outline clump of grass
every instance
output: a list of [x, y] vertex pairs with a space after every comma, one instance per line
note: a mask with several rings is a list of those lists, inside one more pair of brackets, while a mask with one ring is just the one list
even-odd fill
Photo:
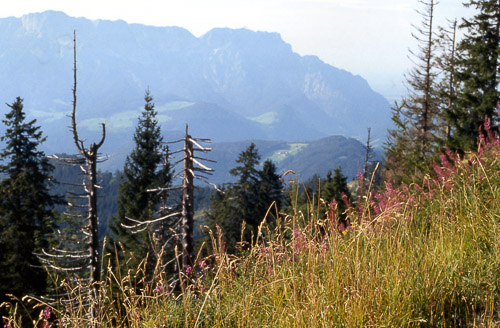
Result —
[[[220, 231], [212, 233], [211, 257], [180, 275], [182, 290], [174, 292], [164, 285], [165, 279], [160, 275], [151, 283], [133, 280], [144, 275], [131, 273], [121, 277], [110, 269], [101, 285], [97, 307], [98, 327], [126, 326], [131, 327], [347, 327], [460, 326], [491, 327], [500, 325], [500, 146], [497, 138], [487, 144], [484, 140], [479, 152], [460, 158], [450, 153], [443, 155], [441, 164], [421, 182], [396, 188], [387, 183], [384, 190], [365, 193], [359, 204], [346, 212], [351, 227], [340, 232], [335, 217], [319, 213], [319, 200], [309, 203], [310, 214], [297, 211], [280, 217], [272, 230], [264, 224], [260, 228], [257, 240], [242, 257], [227, 255]], [[68, 285], [67, 289], [74, 299], [83, 298], [72, 305], [38, 303], [52, 308], [65, 328], [89, 326], [89, 314], [82, 295], [83, 287]], [[13, 327], [17, 327], [16, 310], [12, 307], [11, 316], [5, 320]]]
[[[449, 154], [443, 158], [442, 166], [436, 166], [436, 174], [428, 176], [419, 184], [394, 188], [388, 184], [383, 191], [366, 194], [359, 210], [350, 209], [347, 213], [352, 227], [339, 233], [335, 222], [320, 219], [312, 203], [306, 220], [300, 213], [283, 217], [275, 231], [267, 231], [246, 256], [236, 259], [234, 270], [227, 269], [227, 264], [220, 264], [215, 286], [203, 299], [190, 298], [189, 310], [184, 313], [186, 326], [222, 327], [227, 326], [245, 327], [402, 326], [495, 326], [500, 323], [500, 209], [498, 201], [500, 194], [500, 175], [499, 146], [491, 146], [485, 151], [461, 159]], [[173, 307], [171, 303], [165, 303], [165, 308]]]

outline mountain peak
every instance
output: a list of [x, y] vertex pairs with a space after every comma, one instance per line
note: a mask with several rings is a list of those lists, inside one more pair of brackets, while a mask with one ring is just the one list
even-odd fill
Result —
[[71, 17], [69, 16], [65, 13], [62, 11], [50, 10], [46, 10], [46, 11], [30, 13], [24, 15], [20, 18], [26, 17], [30, 18], [31, 17], [40, 17], [44, 19], [51, 18], [49, 19], [67, 18]]
[[199, 39], [211, 48], [226, 48], [228, 47], [245, 51], [252, 53], [275, 54], [288, 55], [293, 53], [291, 45], [283, 41], [283, 40], [280, 34], [275, 32], [257, 31], [253, 31], [246, 28], [235, 29], [225, 28], [213, 28]]
[[44, 127], [54, 148], [59, 147], [58, 140], [68, 132], [60, 126], [65, 126], [66, 113], [71, 106], [71, 94], [73, 59], [73, 30], [77, 31], [78, 42], [79, 116], [82, 133], [100, 125], [95, 122], [105, 121], [116, 130], [109, 131], [107, 145], [111, 149], [132, 134], [131, 126], [139, 114], [137, 110], [142, 107], [144, 91], [149, 85], [160, 110], [163, 131], [181, 130], [187, 121], [201, 135], [218, 141], [237, 140], [242, 137], [249, 138], [301, 140], [339, 133], [365, 140], [366, 127], [371, 127], [373, 136], [383, 136], [390, 119], [389, 104], [363, 81], [351, 74], [328, 65], [316, 57], [303, 57], [293, 52], [291, 45], [285, 42], [278, 33], [243, 29], [214, 28], [198, 39], [182, 27], [157, 27], [116, 21], [75, 18], [58, 11], [48, 11], [8, 19], [0, 18], [0, 57], [6, 64], [0, 72], [0, 103], [8, 103], [20, 94], [25, 100], [25, 107]]
[[44, 26], [47, 22], [59, 24], [70, 19], [64, 12], [58, 11], [54, 11], [50, 10], [45, 12], [32, 13], [21, 16], [21, 19], [22, 26], [26, 33], [34, 34], [40, 37]]
[[233, 37], [237, 37], [252, 38], [257, 36], [261, 38], [270, 38], [270, 39], [282, 41], [281, 35], [276, 32], [258, 31], [254, 31], [247, 28], [241, 28], [237, 29], [222, 27], [217, 27], [210, 30], [201, 37], [204, 38], [212, 38], [216, 37], [218, 38], [225, 37], [223, 38]]

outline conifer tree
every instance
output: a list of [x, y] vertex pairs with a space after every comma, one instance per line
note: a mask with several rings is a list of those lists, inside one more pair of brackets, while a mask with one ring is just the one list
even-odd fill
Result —
[[[243, 238], [243, 242], [252, 242], [252, 236], [255, 236], [259, 225], [263, 220], [270, 205], [275, 201], [278, 209], [281, 207], [282, 199], [281, 193], [282, 187], [274, 164], [269, 160], [265, 161], [261, 170], [258, 169], [260, 156], [254, 143], [251, 143], [248, 148], [240, 153], [236, 161], [239, 165], [230, 170], [230, 174], [238, 177], [237, 183], [225, 185], [220, 192], [216, 192], [212, 197], [209, 211], [207, 215], [209, 225], [213, 230], [217, 224], [222, 230], [225, 238], [228, 251], [232, 253], [236, 250], [235, 244]], [[245, 225], [245, 230], [242, 236], [242, 229]], [[272, 221], [272, 214], [267, 220]]]
[[464, 6], [475, 8], [478, 12], [470, 19], [464, 19], [460, 27], [466, 30], [464, 39], [458, 44], [455, 75], [460, 85], [460, 89], [457, 93], [456, 105], [448, 114], [452, 130], [449, 139], [449, 146], [453, 149], [461, 152], [474, 148], [476, 144], [479, 132], [479, 127], [486, 118], [493, 127], [498, 123], [497, 106], [500, 95], [498, 88], [499, 68], [500, 0], [469, 0]]
[[333, 175], [331, 171], [328, 172], [325, 180], [322, 187], [321, 196], [329, 205], [333, 200], [337, 204], [338, 214], [342, 220], [346, 216], [343, 214], [347, 208], [347, 203], [351, 202], [351, 195], [347, 183], [347, 179], [342, 173], [341, 167], [339, 166], [334, 170]]
[[392, 179], [398, 183], [402, 181], [408, 182], [412, 175], [422, 175], [436, 151], [436, 138], [439, 133], [439, 128], [436, 124], [436, 119], [439, 111], [435, 91], [436, 66], [435, 57], [435, 44], [433, 27], [435, 0], [427, 1], [419, 1], [426, 9], [419, 13], [422, 17], [422, 27], [416, 29], [416, 34], [412, 35], [419, 43], [418, 52], [409, 51], [415, 65], [406, 78], [409, 95], [403, 99], [402, 105], [393, 109], [393, 121], [396, 127], [389, 131], [389, 137], [385, 147], [387, 151], [385, 163]]
[[170, 165], [163, 166], [161, 170], [157, 169], [163, 164], [162, 152], [162, 138], [159, 124], [157, 120], [153, 100], [148, 89], [145, 95], [145, 105], [134, 135], [135, 149], [127, 156], [119, 188], [118, 209], [117, 217], [113, 221], [110, 227], [111, 241], [122, 244], [128, 256], [133, 253], [135, 260], [130, 262], [131, 267], [136, 265], [146, 257], [151, 243], [151, 231], [147, 229], [136, 234], [121, 225], [130, 225], [133, 223], [128, 218], [142, 222], [153, 219], [153, 213], [159, 209], [160, 197], [161, 193], [148, 192], [148, 190], [160, 187], [167, 187], [171, 180]]
[[251, 143], [249, 147], [244, 151], [240, 153], [236, 163], [241, 164], [230, 170], [230, 174], [239, 177], [233, 189], [233, 193], [235, 197], [236, 208], [241, 216], [249, 226], [255, 226], [259, 224], [263, 218], [259, 216], [257, 209], [259, 204], [258, 189], [260, 174], [257, 167], [261, 157], [254, 143]]
[[[262, 169], [259, 173], [260, 177], [258, 188], [259, 202], [262, 207], [259, 211], [264, 215], [274, 201], [276, 205], [276, 209], [280, 210], [282, 206], [282, 193], [283, 185], [280, 180], [280, 176], [276, 172], [276, 167], [274, 163], [269, 159], [264, 161]], [[271, 211], [270, 214], [271, 216], [277, 213], [275, 211]], [[270, 218], [268, 216], [268, 221]]]
[[0, 166], [0, 226], [0, 302], [5, 299], [5, 293], [10, 293], [20, 297], [26, 294], [41, 294], [46, 289], [46, 272], [40, 268], [40, 260], [33, 254], [48, 246], [48, 237], [53, 228], [53, 209], [59, 198], [50, 194], [49, 189], [53, 167], [49, 162], [44, 153], [38, 149], [45, 140], [39, 127], [35, 125], [36, 119], [26, 123], [23, 108], [22, 99], [18, 97], [15, 102], [10, 105], [11, 111], [7, 113], [3, 122], [6, 126], [5, 134], [0, 138], [5, 144], [5, 148], [0, 153], [0, 157], [3, 161]]
[[211, 195], [209, 208], [206, 214], [207, 220], [207, 224], [212, 231], [216, 231], [216, 227], [219, 227], [223, 233], [226, 246], [226, 250], [230, 253], [234, 253], [236, 249], [235, 244], [241, 240], [241, 216], [235, 206], [235, 199], [232, 193], [232, 186], [224, 185], [226, 186], [219, 187], [215, 193]]

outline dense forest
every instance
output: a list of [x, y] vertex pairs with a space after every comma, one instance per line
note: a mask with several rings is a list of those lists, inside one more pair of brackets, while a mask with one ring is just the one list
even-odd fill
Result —
[[75, 154], [46, 155], [40, 148], [46, 138], [35, 120], [27, 121], [21, 96], [13, 100], [2, 122], [5, 128], [0, 155], [0, 309], [4, 327], [153, 326], [269, 326], [275, 319], [279, 326], [305, 326], [313, 322], [336, 326], [494, 326], [500, 323], [499, 203], [500, 107], [499, 73], [500, 2], [495, 0], [469, 0], [464, 4], [476, 13], [468, 19], [453, 19], [448, 27], [435, 27], [434, 18], [438, 3], [433, 0], [421, 0], [420, 21], [413, 34], [419, 45], [409, 53], [414, 65], [405, 77], [409, 93], [393, 107], [393, 126], [384, 145], [384, 161], [376, 161], [368, 129], [364, 162], [358, 166], [356, 179], [349, 182], [341, 167], [332, 167], [326, 176], [316, 176], [304, 182], [298, 181], [291, 170], [280, 175], [271, 158], [262, 158], [256, 145], [250, 141], [228, 172], [232, 181], [218, 185], [210, 184], [210, 140], [191, 137], [187, 126], [184, 138], [174, 141], [163, 138], [152, 93], [145, 90], [144, 105], [133, 136], [133, 146], [121, 170], [112, 173], [99, 170], [99, 166], [107, 157], [98, 150], [106, 140], [106, 124], [96, 142], [79, 139], [77, 119], [77, 43], [75, 34], [73, 106], [68, 140], [75, 145]]

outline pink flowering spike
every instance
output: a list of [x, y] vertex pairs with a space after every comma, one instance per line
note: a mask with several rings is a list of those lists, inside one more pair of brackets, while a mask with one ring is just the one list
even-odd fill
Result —
[[448, 160], [448, 159], [447, 155], [441, 153], [440, 156], [441, 162], [441, 166], [448, 168], [452, 167], [451, 166], [451, 164]]
[[440, 178], [444, 176], [444, 174], [440, 167], [436, 165], [433, 168], [436, 173]]
[[343, 224], [345, 223], [341, 221], [338, 225], [338, 228], [339, 232], [343, 232], [346, 228], [345, 224]]
[[349, 208], [351, 207], [351, 205], [349, 201], [348, 197], [344, 192], [342, 195], [342, 199], [346, 207]]
[[478, 148], [479, 146], [479, 152], [482, 153], [482, 146], [484, 143], [485, 139], [485, 135], [484, 135], [482, 130], [482, 126], [479, 126], [479, 135], [478, 133], [479, 138], [478, 143], [479, 143]]
[[[335, 212], [337, 205], [336, 201], [334, 200], [329, 204], [328, 215], [328, 219], [333, 222], [335, 219]], [[294, 236], [295, 234], [295, 229], [294, 231]]]
[[41, 315], [43, 319], [47, 321], [50, 320], [52, 313], [50, 308], [49, 307], [45, 307], [42, 312], [42, 315]]
[[200, 268], [203, 270], [205, 270], [207, 268], [207, 264], [205, 260], [200, 260], [199, 263]]
[[383, 211], [387, 208], [386, 203], [386, 202], [383, 198], [379, 203], [379, 207], [381, 211]]
[[359, 170], [356, 176], [356, 178], [359, 182], [360, 181], [363, 179], [363, 175], [361, 171], [360, 173]]

